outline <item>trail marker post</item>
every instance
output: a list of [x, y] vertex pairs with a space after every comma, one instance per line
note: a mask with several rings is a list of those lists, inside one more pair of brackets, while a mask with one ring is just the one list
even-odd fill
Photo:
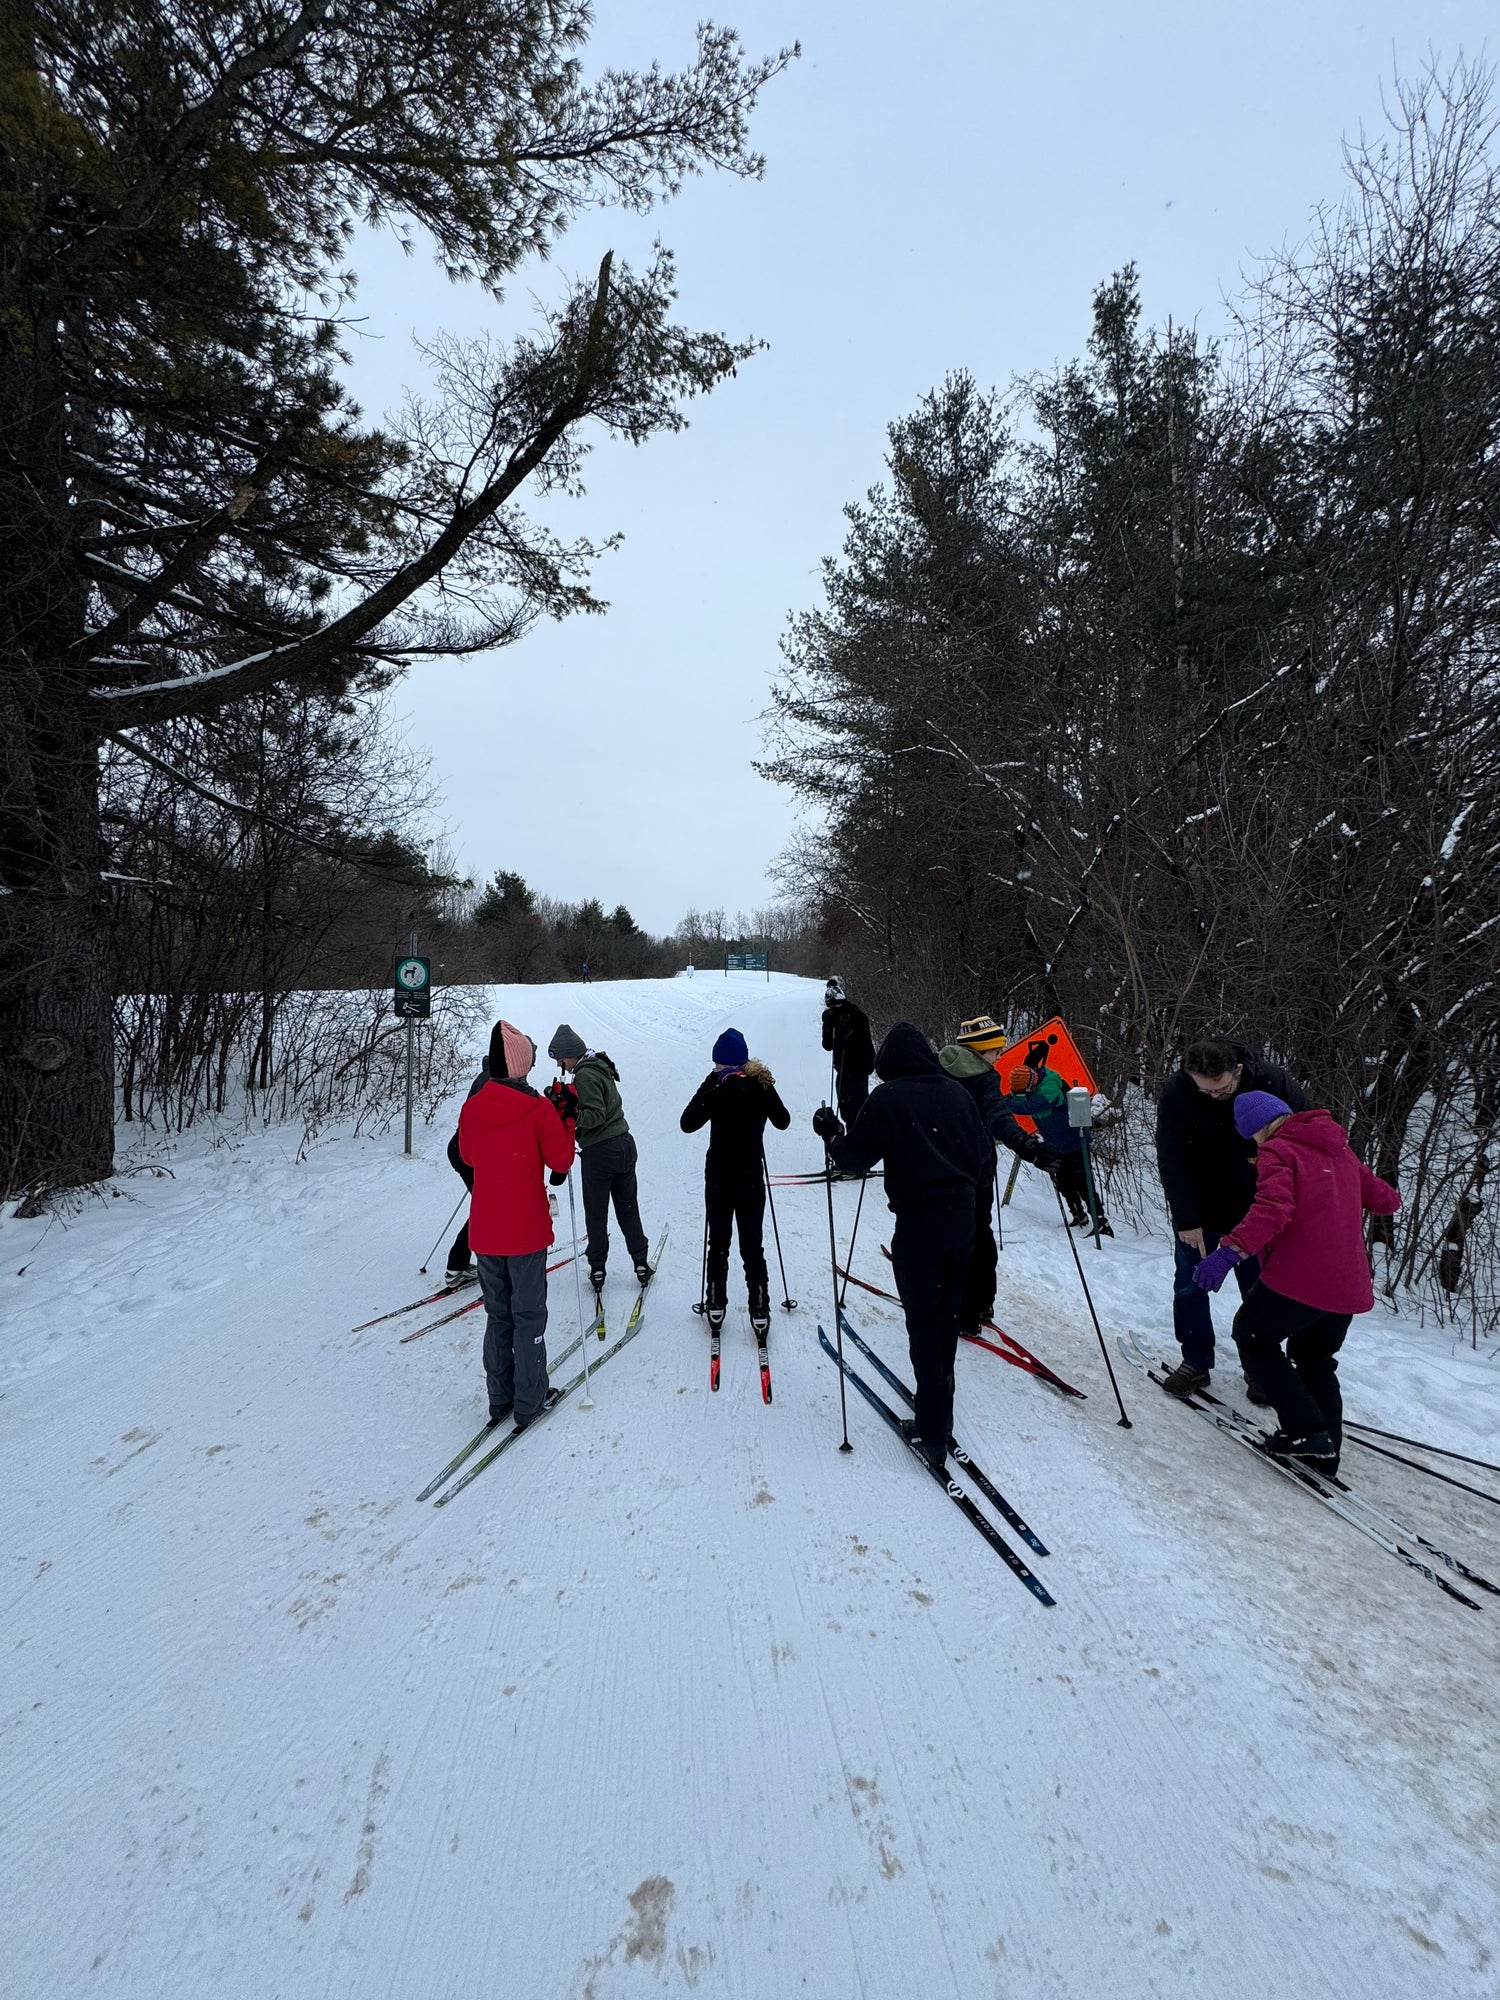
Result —
[[405, 1021], [405, 1156], [412, 1156], [413, 1118], [414, 1052], [415, 1022], [430, 1018], [431, 968], [429, 959], [416, 955], [417, 934], [412, 932], [410, 954], [396, 962], [393, 975], [393, 1011], [396, 1017]]

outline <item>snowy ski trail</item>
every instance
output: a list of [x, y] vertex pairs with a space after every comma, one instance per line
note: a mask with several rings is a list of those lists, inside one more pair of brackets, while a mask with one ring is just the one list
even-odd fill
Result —
[[[346, 1331], [417, 1294], [416, 1265], [457, 1193], [440, 1122], [404, 1162], [398, 1137], [324, 1140], [299, 1164], [290, 1134], [179, 1143], [168, 1180], [138, 1176], [34, 1249], [44, 1225], [0, 1225], [0, 1497], [7, 1529], [0, 1587], [0, 1960], [26, 1995], [446, 1999], [487, 1991], [604, 2000], [663, 1994], [1032, 2000], [1222, 1999], [1494, 2000], [1500, 1895], [1482, 1857], [1500, 1845], [1500, 1622], [1453, 1605], [1127, 1370], [1131, 1433], [1120, 1432], [1049, 1187], [1024, 1169], [1007, 1216], [997, 1318], [1090, 1394], [1071, 1402], [979, 1349], [958, 1355], [959, 1434], [1045, 1539], [1056, 1609], [1040, 1611], [861, 1399], [850, 1395], [851, 1458], [840, 1458], [837, 1377], [815, 1339], [831, 1308], [823, 1186], [775, 1188], [794, 1315], [772, 1307], [773, 1404], [764, 1404], [735, 1261], [718, 1394], [710, 1394], [698, 1295], [703, 1141], [676, 1131], [718, 1030], [733, 1022], [775, 1071], [794, 1125], [766, 1137], [773, 1176], [815, 1157], [807, 1121], [826, 1084], [817, 982], [703, 974], [693, 981], [496, 990], [494, 1006], [540, 1041], [564, 1018], [620, 1063], [649, 1236], [673, 1228], [638, 1337], [597, 1378], [593, 1413], [569, 1400], [444, 1511], [412, 1497], [484, 1419], [478, 1312], [403, 1346], [404, 1322]], [[1342, 1370], [1352, 1415], [1482, 1453], [1500, 1401], [1492, 1370], [1436, 1333], [1375, 1313], [1351, 1332]], [[1495, 1509], [1364, 1454], [1359, 1487], [1488, 1575], [1500, 1557]], [[1122, 1237], [1086, 1262], [1106, 1333], [1170, 1338], [1164, 1240]], [[872, 1182], [851, 1267], [876, 1281], [889, 1214]], [[897, 1308], [862, 1295], [860, 1327], [895, 1368], [905, 1360]], [[551, 1288], [553, 1352], [579, 1331], [570, 1273]], [[622, 1327], [635, 1290], [615, 1240], [608, 1309]], [[858, 1192], [834, 1188], [842, 1258]]]

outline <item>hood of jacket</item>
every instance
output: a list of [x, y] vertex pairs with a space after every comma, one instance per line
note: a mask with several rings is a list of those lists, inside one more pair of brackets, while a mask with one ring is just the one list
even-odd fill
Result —
[[471, 1116], [498, 1129], [512, 1125], [529, 1116], [528, 1100], [535, 1100], [540, 1094], [523, 1079], [490, 1079], [484, 1082], [471, 1099]]
[[598, 1050], [581, 1057], [575, 1068], [582, 1068], [586, 1064], [596, 1065], [604, 1070], [614, 1083], [618, 1084], [620, 1080], [620, 1072], [615, 1064], [605, 1051]]
[[774, 1088], [774, 1075], [760, 1059], [751, 1058], [742, 1066], [741, 1075], [765, 1089]]
[[1348, 1144], [1346, 1130], [1325, 1108], [1315, 1108], [1305, 1112], [1293, 1112], [1266, 1144], [1273, 1145], [1284, 1142], [1300, 1145], [1331, 1155], [1341, 1153]]
[[959, 1079], [981, 1075], [988, 1071], [993, 1072], [993, 1064], [972, 1050], [957, 1044], [950, 1043], [938, 1052], [938, 1060], [942, 1067], [950, 1076]]
[[886, 1082], [907, 1077], [944, 1076], [946, 1072], [924, 1034], [913, 1023], [902, 1021], [893, 1025], [882, 1042], [876, 1061], [876, 1074]]

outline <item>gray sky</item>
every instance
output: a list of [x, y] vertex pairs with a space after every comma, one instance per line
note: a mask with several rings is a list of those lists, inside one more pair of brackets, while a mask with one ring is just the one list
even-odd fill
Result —
[[[686, 323], [765, 338], [770, 348], [691, 413], [691, 429], [641, 448], [600, 446], [585, 469], [588, 492], [562, 525], [627, 540], [595, 573], [608, 615], [540, 627], [524, 643], [483, 659], [421, 664], [395, 692], [394, 709], [412, 743], [429, 751], [460, 861], [480, 878], [510, 866], [548, 894], [625, 902], [648, 929], [669, 930], [688, 906], [750, 909], [776, 896], [767, 872], [795, 828], [792, 800], [752, 772], [787, 614], [817, 602], [820, 560], [842, 542], [841, 508], [881, 477], [885, 427], [954, 366], [996, 386], [1077, 354], [1087, 336], [1092, 288], [1130, 259], [1139, 265], [1146, 316], [1221, 324], [1220, 299], [1252, 256], [1302, 234], [1312, 206], [1339, 195], [1341, 135], [1377, 125], [1391, 71], [1482, 52], [1490, 6], [1460, 0], [1259, 0], [1258, 6], [1071, 0], [1052, 7], [992, 0], [722, 0], [712, 13], [737, 27], [752, 54], [800, 39], [804, 58], [766, 94], [752, 137], [769, 162], [763, 182], [700, 179], [654, 216], [589, 215], [564, 238], [553, 263], [523, 268], [503, 310], [378, 237], [361, 242], [359, 393], [378, 412], [422, 373], [409, 342], [440, 330], [505, 332], [608, 248], [640, 262], [657, 234], [677, 252]], [[680, 66], [706, 0], [598, 0], [591, 64]]]

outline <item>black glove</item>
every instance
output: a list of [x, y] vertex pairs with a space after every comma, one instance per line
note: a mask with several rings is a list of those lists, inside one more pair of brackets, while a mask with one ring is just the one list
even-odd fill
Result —
[[1062, 1162], [1062, 1156], [1039, 1138], [1035, 1138], [1031, 1147], [1024, 1156], [1029, 1164], [1036, 1166], [1051, 1177], [1055, 1176]]
[[549, 1184], [554, 1187], [563, 1185], [569, 1177], [566, 1172], [551, 1171], [549, 1175]]
[[822, 1104], [814, 1114], [811, 1122], [813, 1131], [828, 1144], [843, 1136], [844, 1129], [835, 1112], [828, 1106]]

